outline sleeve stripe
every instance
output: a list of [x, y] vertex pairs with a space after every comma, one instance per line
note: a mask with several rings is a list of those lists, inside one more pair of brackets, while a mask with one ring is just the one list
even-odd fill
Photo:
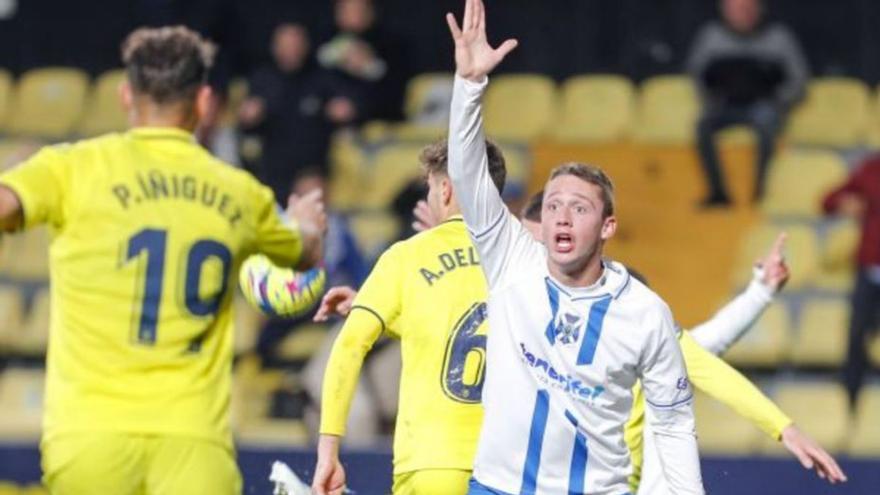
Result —
[[685, 398], [675, 402], [671, 404], [665, 405], [656, 404], [652, 402], [646, 398], [645, 401], [653, 407], [657, 409], [669, 409], [677, 407], [684, 404], [689, 401], [694, 397], [692, 393]]
[[351, 309], [352, 311], [356, 309], [361, 309], [366, 311], [372, 314], [378, 319], [381, 324], [382, 328], [382, 333], [386, 333], [386, 325], [382, 317], [374, 310], [368, 307], [360, 305], [354, 305]]
[[506, 207], [502, 207], [499, 217], [494, 221], [492, 225], [480, 233], [475, 233], [471, 231], [471, 235], [476, 239], [474, 240], [479, 239], [489, 233], [499, 225], [504, 218], [507, 213]]

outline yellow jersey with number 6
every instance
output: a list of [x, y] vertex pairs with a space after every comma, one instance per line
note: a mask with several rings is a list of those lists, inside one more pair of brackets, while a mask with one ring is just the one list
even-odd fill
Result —
[[240, 263], [250, 253], [264, 253], [279, 265], [293, 266], [301, 254], [301, 237], [275, 203], [271, 191], [246, 173], [217, 160], [196, 143], [191, 133], [171, 128], [138, 128], [123, 134], [113, 134], [72, 144], [47, 147], [0, 178], [0, 183], [14, 191], [22, 204], [25, 228], [47, 223], [51, 231], [50, 254], [51, 309], [44, 424], [44, 441], [59, 435], [99, 430], [202, 438], [232, 447], [228, 415], [233, 347], [231, 297]]
[[[486, 284], [479, 260], [461, 217], [453, 217], [440, 225], [393, 245], [381, 256], [356, 297], [351, 313], [363, 311], [378, 319], [385, 333], [400, 339], [402, 362], [399, 402], [394, 441], [394, 474], [430, 469], [471, 470], [483, 417], [481, 403], [487, 329]], [[330, 386], [331, 396], [323, 397], [321, 433], [340, 435], [344, 433], [347, 412], [341, 405], [349, 402], [331, 395], [342, 391]], [[340, 360], [329, 362], [327, 368], [354, 366], [346, 356], [339, 355]]]

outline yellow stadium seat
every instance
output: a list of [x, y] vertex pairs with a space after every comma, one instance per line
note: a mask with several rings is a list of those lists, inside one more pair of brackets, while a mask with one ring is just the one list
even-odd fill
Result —
[[88, 77], [82, 70], [71, 68], [44, 68], [29, 71], [22, 75], [18, 83], [7, 129], [13, 134], [35, 136], [50, 139], [61, 139], [72, 133], [81, 115], [88, 90]]
[[38, 484], [33, 484], [22, 488], [20, 494], [21, 495], [49, 495], [48, 491], [45, 487]]
[[793, 343], [791, 354], [791, 361], [794, 365], [837, 367], [843, 362], [847, 344], [849, 313], [849, 305], [843, 300], [814, 300], [805, 305], [801, 311], [800, 326]]
[[406, 84], [406, 101], [404, 104], [404, 112], [408, 120], [414, 121], [427, 110], [430, 112], [431, 109], [426, 109], [426, 105], [431, 105], [431, 94], [445, 91], [452, 86], [452, 74], [445, 72], [428, 72], [414, 77]]
[[724, 359], [737, 366], [764, 367], [774, 367], [784, 363], [788, 356], [789, 344], [791, 337], [791, 319], [788, 311], [783, 305], [775, 304], [770, 306], [750, 330], [724, 354]]
[[106, 133], [124, 131], [128, 124], [126, 115], [119, 94], [119, 89], [126, 77], [125, 71], [120, 69], [105, 72], [97, 78], [90, 91], [84, 113], [78, 125], [78, 132], [85, 136], [94, 136]]
[[558, 117], [553, 127], [552, 136], [556, 141], [570, 143], [593, 142], [618, 142], [628, 137], [635, 110], [635, 91], [632, 83], [624, 77], [613, 75], [575, 76], [565, 81], [561, 90], [560, 107], [557, 113]]
[[880, 332], [875, 332], [870, 341], [868, 347], [868, 352], [870, 360], [874, 366], [880, 368]]
[[851, 147], [864, 143], [868, 130], [871, 107], [869, 88], [859, 79], [840, 77], [822, 77], [810, 82], [805, 100], [793, 111], [789, 119], [786, 134], [788, 140], [793, 143], [824, 146]]
[[524, 196], [531, 178], [531, 158], [528, 151], [525, 147], [513, 146], [503, 146], [502, 152], [505, 159], [506, 173], [505, 187], [503, 191], [505, 198], [520, 197]]
[[[364, 192], [360, 206], [366, 208], [387, 208], [392, 201], [410, 182], [422, 176], [419, 158], [423, 146], [416, 144], [391, 144], [380, 149], [373, 157], [372, 166], [368, 169], [371, 177], [369, 188]], [[363, 188], [363, 183], [359, 187]]]
[[753, 227], [743, 239], [733, 272], [733, 285], [735, 289], [745, 286], [751, 278], [751, 268], [757, 259], [764, 256], [780, 232], [785, 231], [788, 235], [785, 252], [786, 258], [791, 268], [791, 278], [788, 284], [789, 289], [800, 289], [809, 285], [816, 275], [819, 265], [819, 251], [815, 231], [810, 227], [799, 225], [778, 226], [770, 224], [760, 224]]
[[876, 458], [880, 456], [880, 419], [880, 386], [870, 386], [864, 388], [860, 393], [856, 410], [855, 421], [849, 438], [848, 451], [851, 456]]
[[815, 285], [819, 288], [843, 293], [852, 290], [855, 267], [855, 257], [858, 244], [861, 235], [859, 226], [853, 221], [841, 221], [836, 223], [826, 232], [824, 245], [822, 250], [820, 271], [815, 280]]
[[697, 428], [697, 435], [700, 452], [717, 455], [746, 455], [754, 452], [762, 435], [759, 429], [737, 414], [733, 410], [703, 393], [698, 391], [695, 396], [694, 409]]
[[49, 233], [47, 227], [38, 227], [26, 231], [4, 236], [0, 245], [0, 273], [14, 279], [39, 281], [48, 279], [48, 262]]
[[7, 368], [0, 377], [0, 437], [24, 440], [35, 440], [39, 437], [41, 429], [44, 388], [45, 377], [43, 369]]
[[[814, 439], [820, 445], [832, 453], [842, 452], [846, 445], [848, 430], [848, 401], [845, 390], [839, 384], [832, 382], [824, 383], [785, 383], [780, 385], [774, 398], [779, 407], [792, 418], [799, 428]], [[779, 455], [790, 455], [780, 443], [766, 437], [762, 444], [762, 451], [768, 454]]]
[[15, 348], [19, 353], [31, 356], [40, 356], [45, 354], [47, 348], [49, 336], [50, 316], [50, 293], [48, 289], [42, 289], [35, 294], [31, 306], [30, 311], [23, 326], [21, 335], [16, 344]]
[[874, 149], [880, 147], [880, 85], [873, 92], [870, 103], [868, 122], [868, 129], [867, 144]]
[[0, 129], [5, 130], [11, 105], [13, 94], [13, 88], [14, 84], [12, 75], [7, 70], [0, 69]]
[[286, 361], [306, 361], [314, 354], [324, 341], [328, 334], [327, 326], [320, 324], [305, 324], [298, 327], [285, 338], [280, 344], [277, 352], [277, 356]]
[[761, 207], [766, 214], [776, 216], [793, 216], [814, 217], [821, 214], [821, 201], [825, 194], [845, 180], [847, 175], [847, 169], [845, 163], [836, 153], [828, 151], [788, 150], [778, 154], [771, 163], [769, 169], [767, 191]]
[[337, 211], [350, 210], [360, 206], [362, 197], [366, 194], [363, 184], [368, 178], [370, 168], [367, 158], [351, 132], [337, 132], [332, 138], [329, 153], [331, 175], [328, 189], [329, 197], [329, 204]]
[[0, 352], [8, 352], [14, 349], [22, 331], [24, 301], [21, 293], [17, 288], [9, 286], [4, 286], [0, 288]]
[[650, 78], [643, 83], [638, 97], [638, 107], [633, 136], [636, 141], [654, 144], [688, 144], [694, 142], [695, 128], [699, 110], [699, 103], [691, 79], [683, 75], [669, 75]]
[[404, 109], [407, 121], [390, 127], [384, 137], [391, 135], [398, 140], [417, 141], [426, 141], [430, 142], [445, 137], [448, 129], [448, 117], [452, 91], [453, 77], [452, 73], [435, 72], [420, 74], [412, 78], [407, 84]]
[[531, 74], [511, 74], [496, 76], [488, 87], [484, 101], [483, 112], [488, 138], [499, 140], [507, 139], [528, 141], [541, 137], [550, 130], [556, 117], [557, 99], [555, 83], [547, 76]]
[[234, 347], [235, 355], [240, 355], [254, 350], [258, 339], [260, 329], [264, 319], [261, 314], [246, 301], [240, 294], [236, 293], [233, 303], [235, 332]]
[[407, 122], [403, 122], [393, 126], [389, 132], [393, 134], [393, 137], [400, 141], [433, 142], [445, 138], [448, 132], [448, 127], [445, 125], [438, 126], [432, 125], [425, 125], [415, 124]]
[[0, 481], [0, 495], [22, 495], [17, 484], [10, 482]]
[[29, 140], [9, 139], [0, 140], [0, 171], [9, 170], [22, 162], [28, 158], [40, 149], [40, 145], [36, 142]]
[[395, 241], [401, 229], [398, 219], [389, 213], [381, 211], [359, 213], [349, 216], [349, 225], [359, 249], [368, 259], [377, 255]]

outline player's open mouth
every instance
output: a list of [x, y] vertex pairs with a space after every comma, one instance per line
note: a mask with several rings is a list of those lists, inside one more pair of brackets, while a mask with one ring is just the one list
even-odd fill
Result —
[[573, 249], [573, 241], [571, 235], [562, 233], [555, 235], [555, 239], [556, 251], [566, 253]]

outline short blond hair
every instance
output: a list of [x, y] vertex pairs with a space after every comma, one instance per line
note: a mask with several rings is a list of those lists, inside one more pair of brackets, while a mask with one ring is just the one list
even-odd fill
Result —
[[554, 168], [551, 173], [548, 182], [558, 177], [566, 175], [571, 175], [579, 178], [591, 184], [598, 186], [601, 190], [601, 195], [603, 203], [603, 219], [614, 215], [615, 210], [614, 189], [612, 181], [602, 169], [596, 166], [577, 162], [566, 162]]

